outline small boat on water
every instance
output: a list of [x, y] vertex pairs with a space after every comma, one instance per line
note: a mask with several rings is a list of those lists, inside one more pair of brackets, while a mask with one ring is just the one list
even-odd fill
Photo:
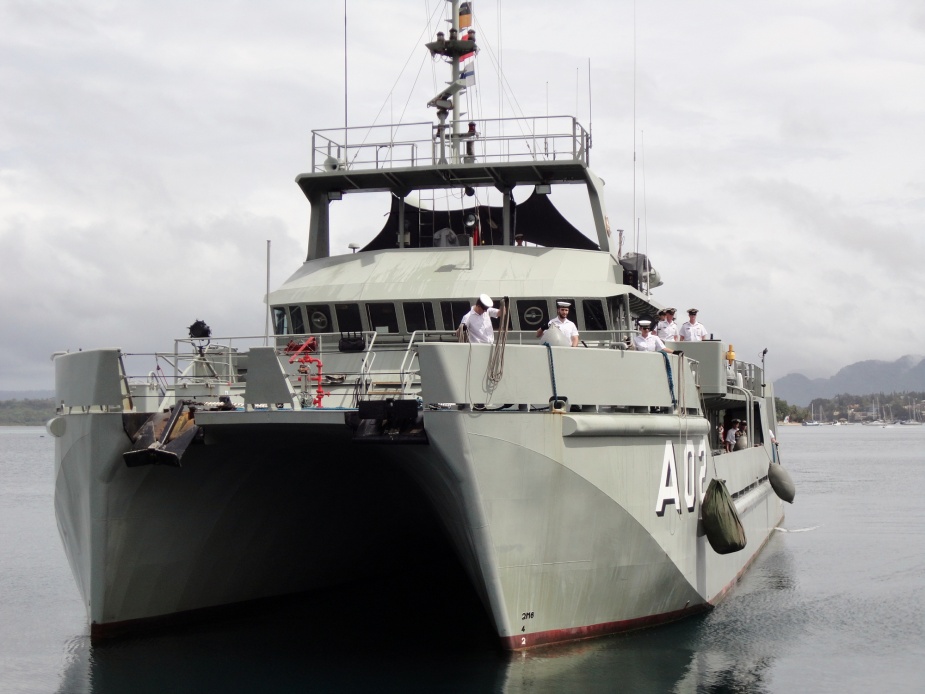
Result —
[[[645, 256], [622, 254], [606, 212], [604, 182], [590, 169], [590, 133], [572, 116], [527, 121], [462, 120], [458, 104], [467, 85], [460, 65], [478, 48], [463, 6], [450, 2], [452, 30], [426, 45], [452, 68], [449, 86], [434, 97], [435, 121], [374, 127], [348, 141], [344, 129], [313, 131], [311, 168], [296, 180], [311, 207], [307, 260], [267, 298], [274, 318], [272, 336], [218, 337], [199, 319], [166, 351], [140, 356], [112, 348], [60, 353], [55, 358], [57, 414], [47, 427], [55, 438], [55, 510], [64, 547], [96, 639], [208, 613], [221, 606], [313, 590], [384, 572], [412, 575], [429, 562], [421, 526], [437, 518], [438, 537], [455, 551], [505, 650], [515, 650], [648, 626], [710, 609], [732, 588], [783, 519], [783, 504], [769, 483], [769, 468], [776, 465], [774, 396], [760, 366], [737, 359], [721, 339], [668, 343], [674, 354], [628, 350], [639, 319], [656, 316], [658, 277]], [[384, 191], [391, 196], [387, 220], [374, 216], [365, 243], [344, 256], [331, 253], [331, 202]], [[719, 554], [701, 522], [701, 504], [712, 481], [724, 489], [745, 549]], [[456, 330], [478, 296], [499, 307], [493, 343], [460, 342]], [[593, 225], [585, 233], [572, 226], [550, 202], [549, 191], [560, 185], [586, 190]], [[576, 347], [551, 328], [536, 338], [564, 302], [581, 335]], [[723, 453], [723, 432], [734, 418], [746, 424], [733, 452]], [[414, 202], [448, 196], [461, 202], [446, 209]], [[533, 190], [523, 202], [514, 202], [513, 190]], [[500, 196], [501, 205], [486, 205], [486, 190]]]
[[815, 420], [814, 413], [814, 407], [811, 403], [811, 408], [810, 419], [802, 421], [802, 426], [806, 427], [810, 427], [821, 426], [821, 423]]

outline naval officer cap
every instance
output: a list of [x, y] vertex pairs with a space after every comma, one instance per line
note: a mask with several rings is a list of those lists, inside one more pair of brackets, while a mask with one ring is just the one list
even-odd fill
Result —
[[650, 327], [652, 321], [644, 319], [638, 321], [638, 324], [640, 328], [646, 328]]
[[688, 314], [691, 315], [691, 314], [695, 315], [698, 313], [698, 309], [694, 308], [690, 308], [689, 310], [688, 308]]
[[483, 293], [479, 296], [478, 301], [484, 308], [493, 308], [493, 300], [488, 295]]
[[560, 308], [570, 308], [571, 304], [569, 301], [557, 301], [557, 307]]

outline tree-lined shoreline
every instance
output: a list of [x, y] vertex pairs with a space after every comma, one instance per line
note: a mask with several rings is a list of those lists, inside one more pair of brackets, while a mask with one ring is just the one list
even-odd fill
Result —
[[790, 405], [782, 398], [774, 398], [778, 420], [799, 423], [806, 421], [857, 423], [876, 420], [893, 421], [925, 421], [925, 391], [882, 393], [864, 395], [840, 394], [832, 398], [814, 398], [808, 407]]
[[26, 399], [0, 400], [0, 426], [42, 426], [55, 415], [55, 402], [53, 398], [43, 399]]

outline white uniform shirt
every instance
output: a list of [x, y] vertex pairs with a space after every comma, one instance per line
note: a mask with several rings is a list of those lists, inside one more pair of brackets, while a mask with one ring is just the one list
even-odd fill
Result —
[[557, 315], [547, 323], [547, 328], [554, 323], [557, 324], [559, 330], [568, 338], [570, 343], [571, 343], [573, 335], [576, 338], [579, 334], [576, 325], [568, 319], [563, 320]]
[[636, 335], [632, 337], [634, 348], [638, 351], [647, 351], [654, 352], [666, 349], [664, 342], [657, 336], [650, 332], [648, 336]]
[[680, 337], [686, 341], [701, 341], [706, 339], [708, 335], [706, 328], [699, 322], [692, 324], [688, 321], [685, 321], [681, 326], [679, 330]]
[[731, 426], [726, 435], [726, 442], [733, 446], [735, 445], [736, 441], [736, 434], [738, 430], [736, 426]]
[[494, 341], [494, 333], [490, 318], [499, 316], [499, 309], [493, 308], [486, 309], [482, 314], [476, 313], [474, 305], [471, 310], [461, 319], [460, 326], [466, 325], [468, 333], [468, 338], [470, 343], [485, 343], [492, 344]]
[[678, 339], [679, 332], [677, 323], [673, 321], [669, 322], [667, 321], [659, 321], [656, 335], [664, 341], [674, 341]]

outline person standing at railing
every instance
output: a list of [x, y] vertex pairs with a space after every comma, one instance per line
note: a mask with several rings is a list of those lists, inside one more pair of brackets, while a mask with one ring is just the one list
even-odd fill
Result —
[[466, 154], [464, 158], [464, 163], [475, 163], [475, 140], [477, 139], [478, 135], [475, 122], [468, 122], [468, 131], [462, 135], [466, 140]]
[[666, 342], [679, 340], [678, 324], [674, 322], [674, 317], [676, 312], [676, 308], [668, 308], [658, 314], [663, 319], [658, 322], [656, 333], [659, 338]]
[[708, 338], [709, 334], [704, 326], [697, 319], [698, 309], [692, 308], [688, 310], [689, 320], [681, 325], [679, 329], [680, 337], [680, 341], [702, 341]]
[[675, 351], [667, 347], [659, 337], [651, 332], [651, 321], [647, 319], [642, 319], [638, 321], [640, 335], [633, 336], [632, 341], [633, 347], [636, 351], [651, 352], [658, 352], [675, 353]]
[[545, 327], [540, 327], [537, 331], [537, 337], [541, 337], [547, 328], [559, 329], [569, 341], [570, 346], [575, 347], [579, 344], [579, 333], [576, 325], [568, 319], [571, 304], [567, 301], [557, 301], [557, 316], [548, 322]]
[[494, 344], [494, 331], [491, 321], [493, 317], [503, 318], [504, 304], [501, 310], [494, 308], [493, 300], [486, 294], [481, 294], [467, 314], [461, 319], [458, 329], [458, 334], [465, 330], [469, 343], [477, 343]]

